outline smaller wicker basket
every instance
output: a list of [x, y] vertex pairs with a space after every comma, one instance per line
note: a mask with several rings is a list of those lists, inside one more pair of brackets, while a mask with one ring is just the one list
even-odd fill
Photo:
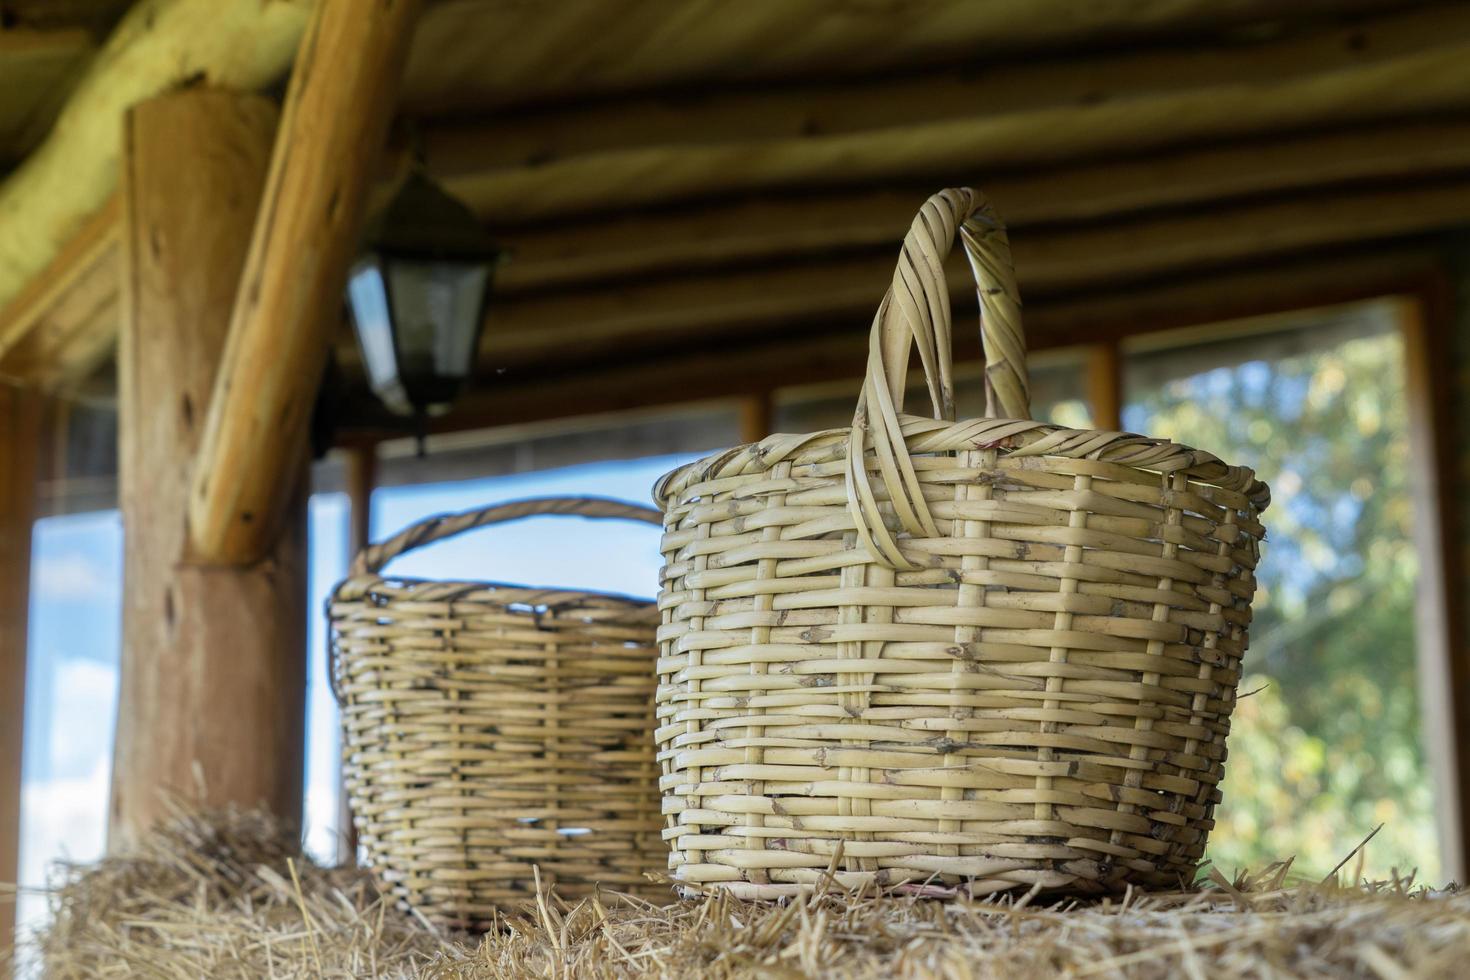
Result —
[[665, 865], [657, 765], [652, 741], [656, 612], [652, 602], [601, 593], [385, 577], [379, 572], [393, 557], [469, 530], [531, 516], [556, 514], [662, 523], [657, 511], [613, 500], [546, 497], [432, 518], [362, 552], [330, 603], [330, 677], [341, 708], [345, 779], [352, 814], [371, 867], [399, 899], [438, 925], [473, 928], [535, 896], [533, 864], [562, 897], [579, 898], [597, 887], [661, 898], [669, 893], [644, 875]]

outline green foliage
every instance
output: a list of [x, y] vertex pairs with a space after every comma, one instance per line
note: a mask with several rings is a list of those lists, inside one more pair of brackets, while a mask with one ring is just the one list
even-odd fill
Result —
[[1242, 692], [1263, 688], [1238, 707], [1210, 857], [1227, 871], [1296, 855], [1300, 871], [1324, 875], [1380, 822], [1386, 825], [1367, 850], [1365, 870], [1380, 874], [1417, 867], [1426, 879], [1439, 875], [1432, 792], [1420, 735], [1414, 630], [1416, 560], [1412, 539], [1409, 455], [1402, 352], [1398, 335], [1390, 329], [1270, 361], [1244, 359], [1239, 348], [1218, 350], [1221, 366], [1130, 393], [1127, 427], [1211, 450], [1229, 462], [1251, 466], [1274, 490], [1251, 637]]

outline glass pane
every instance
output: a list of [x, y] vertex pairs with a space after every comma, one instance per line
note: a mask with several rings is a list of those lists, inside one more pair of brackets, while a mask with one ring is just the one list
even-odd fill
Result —
[[393, 384], [398, 372], [385, 284], [379, 264], [374, 260], [365, 260], [354, 266], [349, 280], [348, 291], [357, 336], [372, 387], [377, 391]]
[[1379, 823], [1386, 826], [1367, 849], [1366, 869], [1379, 876], [1416, 867], [1430, 881], [1440, 873], [1433, 796], [1420, 733], [1414, 628], [1415, 574], [1402, 345], [1388, 304], [1364, 305], [1302, 316], [1269, 332], [1188, 347], [1137, 353], [1126, 361], [1126, 428], [1208, 449], [1230, 463], [1252, 466], [1273, 490], [1245, 673], [1231, 734], [1225, 783], [1209, 854], [1226, 871], [1295, 856], [1301, 872], [1324, 875]]
[[[43, 887], [54, 861], [90, 861], [101, 856], [105, 847], [121, 636], [122, 526], [116, 511], [51, 517], [37, 522], [33, 531], [21, 818], [21, 886], [33, 889]], [[16, 915], [23, 931], [42, 926], [50, 915], [45, 897], [30, 891], [19, 896]]]
[[394, 259], [389, 262], [390, 291], [405, 374], [420, 373], [456, 378], [468, 377], [472, 365], [483, 296], [489, 273], [488, 266], [456, 263]]
[[345, 577], [348, 563], [348, 500], [343, 493], [315, 493], [310, 499], [308, 511], [309, 573], [308, 585], [309, 603], [306, 778], [304, 844], [309, 854], [325, 864], [336, 864], [342, 834], [340, 764], [338, 709], [327, 678], [325, 604], [338, 583]]

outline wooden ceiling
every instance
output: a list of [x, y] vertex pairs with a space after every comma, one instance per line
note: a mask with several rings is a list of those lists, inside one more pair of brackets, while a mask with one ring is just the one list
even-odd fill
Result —
[[[890, 274], [894, 245], [926, 193], [953, 182], [984, 188], [1011, 223], [1018, 268], [1037, 344], [1070, 343], [1139, 316], [1167, 317], [1160, 296], [1195, 310], [1186, 286], [1222, 302], [1231, 281], [1269, 292], [1275, 280], [1327, 279], [1334, 263], [1392, 280], [1429, 233], [1470, 224], [1470, 7], [1408, 0], [1134, 0], [1122, 4], [1063, 0], [563, 0], [446, 0], [428, 8], [415, 37], [386, 175], [413, 153], [479, 212], [513, 254], [498, 280], [481, 359], [486, 383], [450, 426], [567, 410], [579, 392], [604, 391], [594, 408], [696, 396], [734, 384], [772, 384], [779, 365], [849, 364]], [[0, 377], [64, 389], [105, 365], [116, 329], [117, 251], [105, 185], [38, 263], [0, 315]], [[87, 52], [41, 81], [5, 88], [10, 58], [0, 53], [0, 120], [0, 147], [25, 146]], [[20, 12], [43, 4], [0, 2], [16, 37], [94, 42], [80, 18], [27, 23]], [[339, 352], [350, 387], [360, 387], [356, 350], [345, 336]], [[952, 276], [960, 303], [972, 290], [960, 268]]]

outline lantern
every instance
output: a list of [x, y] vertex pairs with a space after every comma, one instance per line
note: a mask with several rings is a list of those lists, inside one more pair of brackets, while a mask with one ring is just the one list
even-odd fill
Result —
[[347, 294], [370, 385], [387, 407], [396, 413], [417, 418], [444, 413], [465, 385], [474, 367], [493, 271], [500, 254], [471, 210], [417, 170], [404, 180], [384, 209], [371, 218], [363, 235], [362, 252], [350, 271]]

